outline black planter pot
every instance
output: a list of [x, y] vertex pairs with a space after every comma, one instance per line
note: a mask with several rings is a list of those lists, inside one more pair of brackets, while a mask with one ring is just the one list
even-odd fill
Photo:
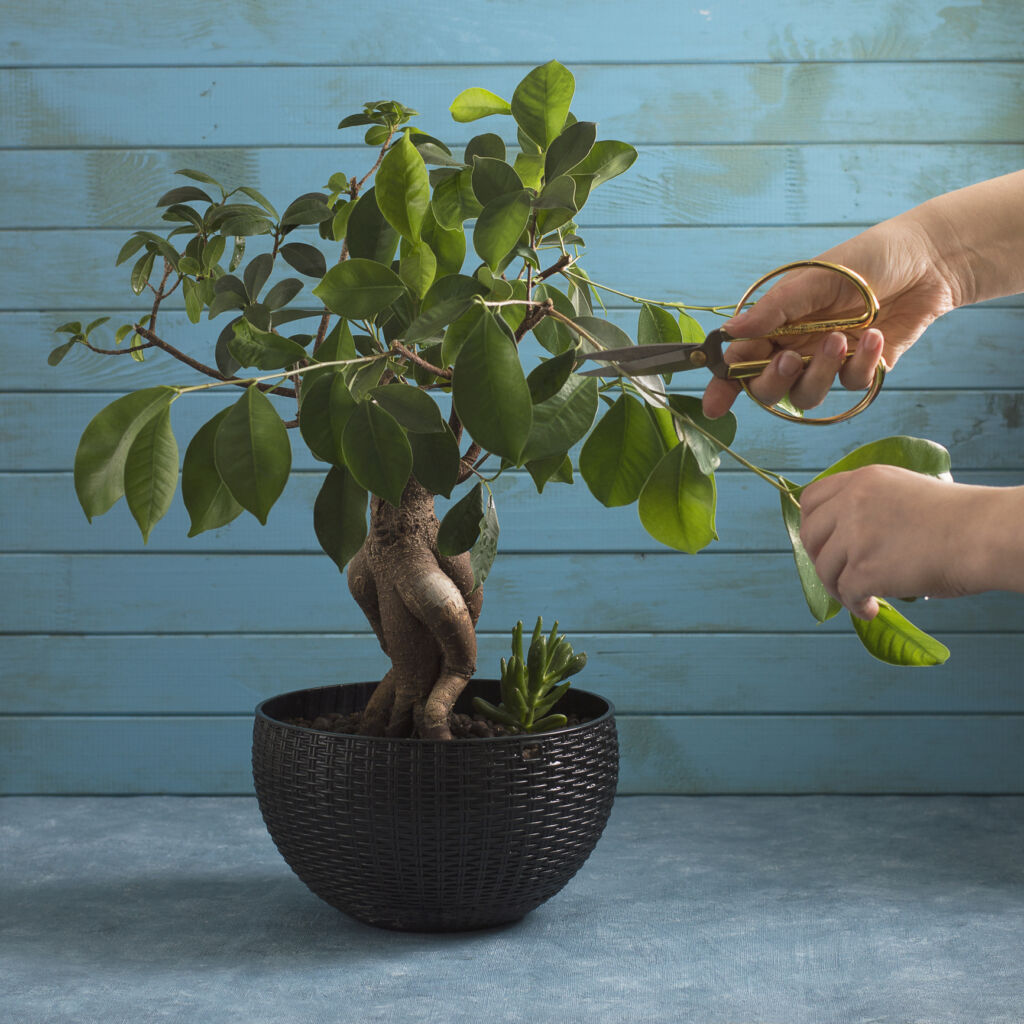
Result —
[[[330, 733], [286, 724], [282, 719], [362, 709], [376, 683], [359, 683], [295, 691], [266, 700], [256, 708], [253, 749], [254, 784], [267, 828], [285, 860], [312, 891], [337, 909], [374, 926], [411, 931], [456, 931], [489, 927], [517, 920], [561, 890], [592, 852], [608, 819], [618, 778], [618, 748], [613, 706], [599, 696], [572, 687], [557, 710], [589, 719], [582, 724], [538, 735], [449, 741], [399, 740]], [[468, 711], [473, 695], [500, 701], [497, 681], [473, 680], [456, 707]]]

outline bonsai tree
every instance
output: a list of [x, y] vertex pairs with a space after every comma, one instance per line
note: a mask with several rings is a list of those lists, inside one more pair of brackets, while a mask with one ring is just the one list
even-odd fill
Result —
[[[392, 663], [362, 716], [365, 733], [449, 739], [448, 713], [476, 667], [475, 626], [499, 537], [492, 482], [508, 469], [526, 467], [538, 491], [572, 483], [576, 471], [604, 506], [636, 504], [642, 524], [658, 541], [691, 554], [715, 540], [716, 469], [725, 454], [777, 489], [809, 609], [822, 622], [840, 609], [819, 582], [798, 538], [800, 487], [734, 452], [735, 418], [707, 421], [696, 399], [668, 392], [661, 378], [599, 380], [576, 372], [579, 352], [632, 343], [628, 335], [593, 308], [603, 291], [626, 294], [587, 277], [579, 216], [592, 192], [631, 167], [638, 153], [624, 141], [597, 139], [597, 125], [572, 115], [574, 76], [554, 60], [529, 72], [508, 101], [483, 88], [469, 88], [454, 99], [450, 114], [461, 123], [493, 115], [516, 132], [515, 152], [495, 133], [478, 134], [458, 153], [410, 123], [417, 112], [395, 101], [370, 102], [338, 126], [364, 129], [369, 168], [358, 177], [335, 172], [322, 190], [303, 192], [282, 211], [252, 186], [227, 187], [199, 170], [178, 171], [187, 181], [159, 199], [168, 233], [134, 232], [116, 258], [130, 265], [131, 290], [152, 299], [148, 314], [117, 328], [113, 348], [98, 341], [105, 318], [56, 328], [69, 336], [49, 357], [54, 365], [75, 345], [112, 357], [170, 356], [174, 372], [192, 371], [193, 381], [144, 388], [116, 399], [87, 424], [74, 461], [75, 488], [87, 518], [101, 515], [123, 496], [145, 539], [169, 507], [179, 480], [193, 535], [224, 526], [245, 511], [264, 523], [290, 477], [293, 443], [303, 443], [328, 468], [312, 511], [318, 542], [339, 567]], [[896, 663], [927, 664], [944, 660], [947, 650], [885, 604], [877, 620], [853, 623], [871, 653]], [[853, 453], [826, 473], [877, 460], [939, 475], [949, 472], [946, 450], [926, 440], [891, 437]], [[704, 339], [698, 324], [684, 303], [625, 296], [636, 304], [638, 343]], [[181, 460], [170, 417], [176, 401], [211, 388], [242, 393], [194, 433]], [[198, 359], [165, 340], [160, 321], [165, 304], [176, 292], [211, 355]], [[433, 504], [438, 494], [454, 501], [439, 523]]]

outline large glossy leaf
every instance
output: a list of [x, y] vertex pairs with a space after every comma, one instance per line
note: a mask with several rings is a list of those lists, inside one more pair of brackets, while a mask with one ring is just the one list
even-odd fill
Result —
[[461, 228], [464, 221], [478, 216], [482, 208], [476, 197], [472, 184], [472, 168], [468, 167], [456, 174], [449, 176], [434, 189], [431, 206], [438, 225], [447, 230], [457, 230]]
[[393, 416], [376, 403], [362, 400], [354, 409], [343, 431], [342, 446], [345, 463], [361, 486], [386, 500], [396, 507], [400, 505], [403, 492], [412, 470], [413, 458], [411, 448], [405, 432]]
[[228, 350], [233, 358], [243, 367], [254, 367], [264, 370], [272, 370], [294, 365], [306, 358], [306, 350], [298, 343], [274, 333], [257, 329], [245, 319], [240, 319], [234, 325], [234, 336], [228, 343]]
[[534, 406], [532, 427], [521, 457], [523, 463], [565, 453], [583, 437], [593, 424], [599, 406], [598, 383], [596, 378], [571, 374], [556, 394]]
[[229, 410], [217, 430], [214, 443], [214, 454], [216, 469], [235, 500], [264, 524], [271, 508], [283, 490], [291, 470], [291, 450], [286, 427], [269, 399], [253, 384]]
[[516, 87], [511, 103], [511, 112], [517, 123], [534, 142], [545, 150], [563, 130], [569, 111], [575, 88], [574, 76], [565, 67], [553, 60], [532, 70]]
[[420, 484], [433, 493], [449, 497], [456, 484], [461, 467], [459, 446], [450, 427], [445, 423], [442, 432], [428, 433], [409, 433], [408, 438], [413, 454], [413, 474]]
[[377, 202], [385, 218], [397, 232], [412, 243], [420, 240], [423, 220], [430, 203], [430, 187], [427, 170], [423, 159], [406, 133], [402, 134], [400, 141], [392, 145], [382, 160], [375, 177], [375, 188]]
[[701, 472], [693, 455], [685, 445], [678, 445], [665, 454], [651, 473], [640, 494], [638, 508], [641, 521], [648, 533], [660, 542], [672, 548], [694, 554], [718, 537], [715, 528], [716, 493], [714, 479]]
[[[842, 605], [828, 593], [816, 572], [813, 563], [800, 538], [801, 513], [798, 505], [788, 495], [780, 495], [783, 520], [791, 543], [798, 575], [806, 602], [811, 613], [817, 621], [823, 622], [835, 616], [841, 609]], [[783, 481], [795, 498], [802, 489], [790, 481]]]
[[327, 267], [325, 257], [321, 251], [314, 246], [304, 243], [291, 242], [282, 246], [280, 252], [283, 259], [298, 272], [310, 277], [319, 279], [326, 271]]
[[125, 495], [128, 506], [139, 527], [146, 543], [154, 525], [164, 516], [169, 508], [177, 487], [179, 468], [178, 447], [171, 427], [170, 406], [165, 406], [162, 410], [148, 420], [136, 436], [127, 454], [124, 477]]
[[374, 388], [369, 392], [370, 398], [394, 416], [397, 421], [410, 432], [419, 433], [434, 433], [444, 431], [445, 423], [438, 406], [432, 397], [424, 391], [416, 387], [397, 382]]
[[941, 445], [926, 439], [897, 435], [872, 442], [854, 450], [816, 476], [816, 480], [838, 473], [873, 464], [884, 464], [898, 466], [931, 476], [948, 479], [950, 472], [950, 459], [948, 451]]
[[466, 241], [465, 234], [460, 225], [454, 229], [445, 228], [438, 224], [432, 207], [427, 209], [422, 228], [422, 241], [430, 247], [436, 259], [436, 278], [441, 279], [447, 276], [457, 275], [462, 268], [466, 258]]
[[89, 520], [106, 512], [124, 494], [124, 471], [128, 452], [138, 434], [149, 421], [168, 407], [175, 396], [174, 390], [168, 387], [154, 387], [123, 396], [107, 406], [92, 419], [84, 431], [77, 449], [74, 466], [74, 485], [82, 508]]
[[362, 194], [354, 204], [346, 204], [352, 207], [345, 226], [345, 238], [350, 256], [357, 259], [366, 259], [386, 265], [390, 264], [399, 244], [400, 235], [388, 222], [381, 211], [376, 198], [375, 189], [371, 187]]
[[502, 194], [490, 202], [481, 212], [474, 227], [473, 236], [474, 250], [493, 272], [497, 272], [500, 265], [517, 244], [528, 223], [531, 211], [531, 196], [527, 190]]
[[300, 433], [312, 453], [320, 460], [337, 465], [343, 465], [342, 439], [345, 427], [356, 406], [342, 373], [325, 374], [303, 389], [299, 418]]
[[314, 503], [313, 517], [316, 536], [322, 548], [341, 570], [360, 549], [367, 535], [366, 509], [368, 495], [346, 468], [334, 466], [330, 469]]
[[462, 91], [453, 101], [450, 107], [451, 115], [455, 121], [463, 123], [470, 122], [494, 114], [508, 114], [512, 112], [509, 103], [489, 90], [477, 87], [473, 87]]
[[533, 422], [533, 405], [515, 344], [489, 311], [484, 313], [476, 327], [465, 340], [454, 363], [452, 389], [456, 412], [473, 439], [485, 449], [518, 464]]
[[629, 395], [622, 394], [605, 414], [586, 440], [579, 457], [579, 470], [592, 494], [604, 505], [610, 507], [627, 505], [637, 500], [648, 478], [663, 456], [665, 448], [644, 404]]
[[470, 549], [477, 541], [484, 512], [482, 483], [476, 483], [467, 493], [454, 504], [442, 518], [437, 536], [437, 550], [443, 556], [452, 557]]
[[437, 259], [433, 251], [425, 241], [410, 243], [403, 238], [400, 250], [399, 276], [411, 294], [419, 299], [423, 298], [434, 281], [437, 271]]
[[917, 627], [903, 616], [887, 601], [878, 598], [879, 612], [874, 619], [867, 621], [851, 616], [854, 627], [865, 648], [877, 659], [897, 666], [930, 666], [944, 663], [949, 658], [950, 652], [943, 644]]
[[478, 202], [484, 207], [493, 200], [508, 193], [522, 192], [524, 185], [515, 170], [503, 160], [480, 156], [476, 156], [473, 161], [472, 174], [472, 186]]
[[494, 133], [486, 133], [475, 136], [467, 143], [464, 152], [464, 163], [472, 168], [477, 157], [484, 157], [504, 162], [507, 154], [505, 143], [501, 137]]
[[466, 340], [477, 330], [486, 313], [484, 306], [474, 304], [450, 323], [444, 334], [441, 351], [441, 360], [442, 366], [447, 367], [453, 365]]
[[235, 501], [216, 468], [214, 450], [214, 442], [218, 428], [231, 409], [227, 408], [220, 411], [197, 431], [186, 450], [181, 476], [182, 496], [190, 518], [189, 538], [205, 531], [221, 527], [231, 522], [243, 511], [242, 506]]
[[489, 574], [496, 556], [500, 529], [493, 495], [489, 494], [486, 510], [479, 524], [479, 536], [470, 551], [470, 563], [474, 578], [474, 589], [482, 585]]
[[367, 259], [350, 259], [331, 268], [313, 291], [331, 311], [350, 319], [361, 319], [371, 316], [385, 309], [405, 292], [405, 286], [400, 278], [388, 267]]
[[641, 307], [639, 315], [637, 338], [639, 345], [665, 343], [679, 344], [682, 340], [680, 328], [675, 318], [666, 310], [661, 307], [645, 302]]
[[732, 445], [737, 429], [737, 418], [730, 412], [717, 419], [710, 419], [704, 415], [701, 400], [693, 396], [672, 394], [668, 396], [669, 406], [684, 418], [675, 420], [695, 457], [702, 473], [709, 474], [717, 469], [721, 460], [721, 447], [705, 435], [709, 434], [724, 446]]
[[550, 181], [573, 170], [589, 153], [594, 146], [596, 135], [596, 122], [577, 122], [568, 127], [552, 142], [545, 159], [545, 178]]
[[558, 394], [574, 369], [576, 361], [575, 350], [570, 349], [552, 358], [544, 360], [527, 375], [527, 381], [534, 404], [542, 403]]
[[611, 140], [602, 140], [596, 142], [585, 158], [571, 170], [574, 176], [592, 176], [592, 188], [622, 173], [630, 167], [637, 157], [637, 151], [627, 143]]

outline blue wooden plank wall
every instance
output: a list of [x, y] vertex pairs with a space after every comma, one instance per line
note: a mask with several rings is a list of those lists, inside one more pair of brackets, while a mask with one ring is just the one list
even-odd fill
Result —
[[[88, 417], [122, 391], [152, 382], [162, 366], [73, 355], [57, 370], [44, 362], [58, 322], [135, 309], [114, 255], [131, 228], [161, 226], [153, 204], [179, 166], [198, 166], [284, 201], [360, 164], [334, 125], [366, 100], [393, 96], [423, 111], [422, 126], [459, 145], [478, 129], [449, 121], [446, 105], [464, 86], [482, 85], [506, 96], [527, 68], [556, 56], [577, 73], [576, 113], [641, 150], [631, 173], [599, 191], [586, 216], [592, 276], [653, 297], [724, 303], [769, 267], [822, 249], [931, 195], [1018, 168], [1024, 161], [1024, 7], [1019, 0], [763, 0], [595, 0], [586, 6], [503, 0], [427, 8], [404, 0], [379, 0], [362, 15], [347, 4], [108, 0], [0, 0], [0, 343], [3, 347], [0, 477], [3, 658], [0, 669], [0, 793], [247, 793], [250, 710], [261, 697], [298, 686], [379, 675], [383, 661], [331, 563], [317, 552], [309, 515], [321, 472], [307, 457], [265, 529], [248, 520], [190, 542], [179, 504], [144, 547], [123, 506], [88, 526], [74, 501], [70, 472], [77, 438]], [[720, 544], [695, 559], [656, 547], [628, 510], [604, 511], [581, 484], [537, 496], [523, 475], [502, 480], [498, 496], [503, 535], [481, 622], [481, 674], [493, 674], [515, 618], [557, 617], [592, 658], [584, 683], [612, 697], [621, 714], [624, 792], [1024, 792], [1023, 598], [1001, 595], [915, 604], [910, 613], [954, 651], [947, 666], [902, 671], [871, 661], [841, 619], [817, 628], [804, 609], [772, 492], [739, 471], [720, 474]], [[742, 407], [739, 448], [765, 464], [803, 480], [857, 444], [895, 432], [929, 436], [949, 446], [960, 479], [1013, 485], [1024, 477], [1024, 299], [1012, 298], [946, 317], [904, 361], [869, 414], [834, 430], [801, 430]], [[181, 437], [223, 397], [176, 406]], [[169, 309], [165, 329], [176, 344], [194, 345], [183, 312]], [[627, 326], [634, 315], [613, 305], [609, 316]]]

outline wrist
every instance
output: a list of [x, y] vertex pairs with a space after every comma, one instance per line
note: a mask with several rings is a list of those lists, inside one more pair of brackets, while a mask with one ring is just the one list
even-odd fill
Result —
[[1024, 487], [985, 487], [971, 488], [975, 498], [963, 521], [968, 524], [965, 571], [967, 592], [974, 593], [991, 590], [1024, 592], [1024, 531], [1019, 527], [1024, 521]]

